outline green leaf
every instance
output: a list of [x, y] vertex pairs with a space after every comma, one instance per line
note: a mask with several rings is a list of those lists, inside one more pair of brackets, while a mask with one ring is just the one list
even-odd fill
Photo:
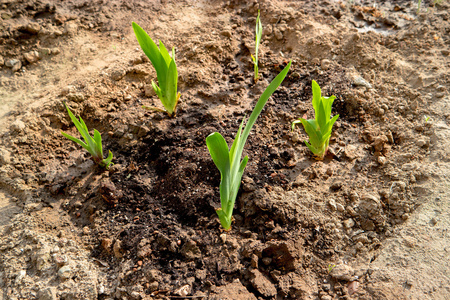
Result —
[[331, 115], [332, 105], [336, 97], [335, 96], [332, 96], [328, 97], [321, 97], [323, 98], [324, 106], [326, 109], [326, 117], [327, 121], [329, 119]]
[[245, 127], [242, 136], [242, 140], [237, 150], [239, 157], [242, 153], [243, 149], [251, 129], [256, 121], [257, 117], [259, 116], [268, 100], [283, 81], [285, 78], [290, 68], [292, 62], [290, 61], [286, 67], [275, 77], [260, 97], [260, 98], [256, 104], [254, 109], [251, 114]]
[[109, 168], [112, 163], [113, 155], [111, 151], [109, 151], [108, 157], [102, 161], [102, 162], [107, 169], [109, 169]]
[[164, 105], [165, 101], [161, 100], [164, 99], [161, 89], [158, 86], [153, 80], [151, 83], [154, 90], [157, 95], [161, 101], [164, 107]]
[[172, 115], [175, 109], [175, 107], [177, 103], [177, 81], [178, 75], [176, 65], [174, 60], [172, 60], [169, 67], [167, 76], [166, 95], [166, 100], [165, 98], [166, 103], [163, 103], [164, 106], [169, 114], [170, 115]]
[[69, 135], [64, 132], [61, 132], [62, 135], [70, 140], [75, 142], [79, 144], [89, 152], [93, 157], [95, 162], [104, 167], [108, 167], [112, 159], [112, 154], [109, 150], [110, 155], [106, 161], [103, 158], [103, 154], [101, 134], [94, 128], [94, 135], [92, 138], [90, 135], [87, 127], [81, 116], [79, 120], [73, 115], [66, 103], [64, 103], [70, 117], [73, 122], [85, 141], [86, 142], [82, 142], [81, 140]]
[[335, 116], [327, 123], [327, 127], [325, 132], [330, 132], [332, 131], [332, 127], [338, 118], [339, 116], [339, 114]]
[[221, 208], [216, 211], [222, 225], [225, 230], [231, 229], [231, 222], [232, 214], [235, 202], [240, 186], [243, 173], [248, 162], [248, 156], [245, 156], [243, 160], [239, 163], [242, 153], [244, 147], [250, 131], [260, 113], [268, 100], [284, 79], [288, 72], [291, 65], [291, 61], [285, 68], [269, 85], [263, 93], [257, 103], [244, 129], [244, 119], [240, 125], [237, 133], [230, 150], [222, 135], [216, 132], [209, 135], [206, 139], [206, 143], [210, 154], [214, 162], [221, 174], [220, 190]]
[[164, 60], [157, 45], [150, 37], [140, 26], [133, 22], [132, 21], [132, 26], [139, 44], [146, 55], [149, 58], [157, 73], [158, 80], [160, 85], [165, 85], [165, 80], [167, 65]]
[[245, 119], [243, 119], [240, 125], [234, 141], [230, 149], [230, 162], [231, 166], [235, 165], [236, 163], [236, 161], [240, 160], [240, 156], [237, 156], [237, 145], [240, 144], [242, 132], [243, 127]]
[[312, 88], [313, 98], [312, 100], [313, 108], [315, 112], [315, 118], [317, 118], [317, 113], [319, 104], [321, 101], [321, 91], [320, 87], [315, 80], [312, 80]]
[[339, 117], [339, 114], [338, 114], [332, 118], [329, 122], [329, 131], [330, 129], [330, 132], [332, 127]]
[[159, 46], [160, 52], [165, 61], [166, 65], [166, 68], [168, 68], [172, 60], [172, 58], [170, 56], [168, 51], [164, 45], [160, 40], [159, 42]]
[[65, 102], [64, 104], [68, 112], [70, 118], [85, 141], [86, 141], [86, 134], [87, 130], [86, 126], [80, 116], [80, 121], [75, 117]]
[[306, 141], [304, 141], [306, 145], [314, 155], [320, 156], [320, 152], [319, 150], [315, 148], [310, 144]]
[[89, 150], [89, 148], [85, 143], [78, 139], [66, 133], [61, 131], [61, 134], [65, 137], [72, 141], [76, 142], [77, 143], [87, 150], [88, 152]]
[[223, 136], [219, 133], [215, 132], [215, 133], [209, 135], [206, 140], [207, 147], [214, 162], [216, 166], [219, 170], [221, 174], [220, 191], [221, 207], [226, 210], [223, 212], [227, 214], [227, 204], [230, 200], [230, 190], [232, 189], [232, 185], [230, 171], [230, 161], [229, 157], [228, 146]]
[[86, 149], [92, 154], [90, 155], [95, 155], [95, 144], [90, 136], [86, 125], [81, 117], [80, 116], [79, 120], [75, 117], [65, 102], [64, 104], [68, 112], [69, 116], [79, 132], [83, 138], [87, 147]]
[[144, 52], [149, 58], [156, 71], [158, 80], [158, 86], [152, 81], [152, 85], [155, 91], [170, 117], [173, 116], [177, 104], [179, 99], [180, 95], [177, 91], [177, 86], [178, 74], [175, 59], [175, 49], [172, 47], [172, 58], [161, 40], [159, 42], [159, 48], [144, 30], [134, 22], [132, 23], [134, 32], [141, 47]]
[[317, 129], [316, 121], [314, 120], [310, 120], [300, 119], [303, 126], [310, 139], [311, 144], [315, 146], [313, 147], [317, 147], [321, 142], [321, 137]]
[[259, 77], [258, 60], [259, 45], [260, 45], [262, 34], [262, 25], [260, 19], [260, 12], [258, 9], [258, 13], [256, 21], [255, 34], [255, 56], [251, 55], [254, 65], [254, 78], [255, 82], [257, 81]]
[[206, 139], [206, 143], [211, 156], [215, 164], [221, 173], [225, 173], [229, 170], [230, 166], [229, 154], [228, 150], [228, 146], [225, 140], [221, 134], [216, 132], [209, 135]]
[[326, 114], [324, 104], [322, 101], [318, 103], [318, 110], [316, 113], [315, 121], [316, 119], [318, 126], [318, 127], [322, 134], [323, 132], [324, 134], [324, 130], [326, 130], [326, 128], [327, 120], [325, 116]]
[[103, 159], [102, 139], [100, 134], [95, 128], [94, 131], [94, 140], [96, 145], [95, 149], [96, 147], [97, 154], [100, 159]]
[[82, 125], [81, 129], [79, 129], [80, 133], [83, 137], [90, 150], [88, 151], [92, 154], [90, 155], [96, 156], [97, 152], [95, 142], [93, 138], [90, 135], [88, 131], [88, 129], [84, 121], [81, 117], [79, 117], [81, 125]]
[[[312, 89], [313, 95], [312, 102], [315, 113], [315, 119], [311, 120], [299, 119], [309, 137], [309, 143], [305, 141], [305, 143], [311, 151], [322, 159], [326, 152], [327, 151], [333, 125], [336, 121], [339, 115], [334, 116], [330, 121], [332, 105], [336, 97], [334, 96], [326, 97], [322, 97], [320, 87], [314, 79], [312, 82]], [[299, 120], [292, 122], [292, 129], [294, 129], [295, 124], [298, 124]]]

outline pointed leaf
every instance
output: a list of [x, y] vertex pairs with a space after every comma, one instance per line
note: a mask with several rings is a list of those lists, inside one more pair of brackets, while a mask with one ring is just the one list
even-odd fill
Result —
[[175, 49], [176, 48], [172, 47], [172, 59], [176, 64], [175, 57]]
[[61, 131], [61, 134], [65, 137], [72, 141], [77, 143], [87, 150], [88, 151], [90, 151], [88, 146], [85, 143], [78, 139], [66, 133]]
[[238, 173], [239, 171], [240, 176], [237, 177], [239, 177], [239, 181], [241, 180], [243, 173], [248, 162], [248, 156], [245, 156], [240, 165], [239, 169]]
[[82, 136], [85, 141], [86, 141], [86, 138], [87, 128], [80, 116], [80, 121], [75, 117], [65, 102], [64, 104], [68, 112], [70, 118], [79, 132]]
[[326, 118], [325, 113], [326, 115], [324, 104], [321, 100], [318, 104], [318, 111], [316, 112], [316, 116], [315, 118], [318, 125], [318, 127], [321, 133], [323, 133], [324, 130], [326, 130], [326, 125], [328, 120]]
[[305, 130], [309, 137], [311, 144], [315, 147], [320, 144], [321, 138], [318, 133], [317, 131], [317, 127], [315, 121], [316, 120], [310, 120], [300, 119], [301, 122]]
[[156, 44], [150, 37], [140, 26], [133, 22], [132, 21], [132, 26], [135, 33], [137, 39], [143, 51], [150, 60], [156, 71], [158, 79], [159, 85], [165, 85], [167, 69], [167, 64], [162, 56], [158, 47]]
[[88, 131], [88, 129], [84, 121], [81, 117], [79, 117], [81, 125], [82, 125], [81, 128], [78, 128], [86, 143], [91, 150], [88, 151], [94, 156], [96, 155], [96, 147], [94, 139], [91, 137]]
[[329, 122], [329, 129], [330, 131], [332, 127], [339, 117], [339, 114], [338, 114], [332, 118]]
[[331, 134], [332, 128], [332, 127], [338, 118], [339, 116], [339, 114], [335, 116], [327, 123], [326, 127], [326, 131], [324, 132], [330, 132]]
[[318, 108], [319, 108], [319, 104], [321, 101], [321, 91], [320, 87], [315, 80], [312, 80], [312, 88], [313, 98], [312, 100], [313, 108], [315, 112], [315, 118], [317, 118]]
[[167, 70], [168, 69], [170, 64], [172, 60], [172, 58], [170, 56], [168, 51], [164, 45], [160, 40], [159, 42], [159, 47], [161, 55], [164, 59], [166, 66]]
[[165, 107], [169, 114], [170, 115], [172, 115], [174, 111], [175, 107], [177, 103], [177, 81], [178, 75], [176, 65], [174, 60], [172, 60], [169, 67], [167, 76], [166, 89], [166, 94], [165, 103], [163, 102], [164, 107]]
[[214, 162], [217, 167], [221, 173], [225, 173], [229, 171], [230, 166], [228, 146], [225, 140], [221, 134], [216, 132], [209, 135], [206, 140], [207, 147]]
[[94, 139], [96, 146], [97, 154], [100, 159], [103, 159], [103, 155], [102, 140], [100, 133], [95, 129], [94, 130]]
[[242, 120], [237, 133], [234, 141], [231, 147], [229, 152], [230, 158], [230, 165], [233, 166], [235, 165], [235, 160], [239, 161], [240, 159], [241, 158], [236, 155], [238, 147], [239, 143], [240, 145], [241, 139], [242, 131], [245, 120], [245, 118]]
[[164, 106], [165, 101], [164, 98], [164, 97], [161, 90], [158, 86], [153, 80], [151, 83], [154, 90], [158, 97], [161, 101]]
[[112, 152], [110, 150], [108, 156], [108, 157], [101, 162], [105, 165], [105, 167], [108, 169], [112, 162], [113, 156]]
[[163, 69], [163, 64], [162, 57], [159, 50], [157, 45], [143, 29], [136, 23], [132, 22], [132, 26], [137, 39], [143, 51], [150, 60], [155, 69], [159, 70]]
[[306, 145], [314, 155], [320, 156], [320, 151], [314, 147], [306, 141], [305, 142]]
[[230, 181], [231, 187], [229, 194], [228, 201], [222, 207], [227, 217], [227, 218], [231, 220], [235, 203], [240, 186], [243, 173], [248, 161], [248, 156], [245, 156], [240, 165], [238, 169], [234, 175], [234, 178]]
[[234, 141], [229, 151], [228, 146], [223, 136], [216, 132], [208, 136], [206, 139], [207, 146], [213, 160], [221, 174], [220, 193], [221, 205], [221, 209], [216, 211], [223, 227], [228, 231], [231, 227], [231, 218], [235, 202], [240, 185], [243, 173], [248, 162], [248, 155], [239, 163], [238, 163], [242, 154], [243, 148], [253, 125], [269, 98], [282, 82], [287, 74], [291, 65], [290, 61], [285, 69], [271, 82], [258, 101], [252, 113], [246, 126], [243, 130], [244, 120], [242, 121]]
[[333, 95], [329, 97], [323, 97], [324, 106], [326, 110], [326, 117], [327, 121], [329, 119], [331, 115], [332, 105], [336, 97]]
[[82, 118], [80, 116], [79, 120], [76, 118], [70, 110], [66, 103], [64, 103], [65, 106], [71, 119], [79, 132], [82, 136], [84, 140], [87, 147], [88, 147], [87, 150], [93, 155], [95, 155], [95, 144], [89, 134], [88, 129]]
[[260, 12], [258, 9], [258, 13], [256, 21], [255, 34], [256, 35], [255, 40], [255, 58], [254, 60], [257, 65], [258, 62], [258, 57], [259, 47], [262, 35], [262, 25], [260, 19]]
[[270, 97], [284, 80], [291, 66], [291, 60], [286, 67], [275, 77], [263, 93], [258, 101], [255, 106], [243, 131], [242, 140], [237, 150], [237, 154], [239, 157], [242, 153], [243, 149], [251, 129], [256, 121], [257, 118], [260, 114], [265, 105]]

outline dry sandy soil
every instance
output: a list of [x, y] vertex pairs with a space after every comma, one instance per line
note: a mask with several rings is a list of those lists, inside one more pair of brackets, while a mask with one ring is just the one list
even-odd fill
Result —
[[[450, 1], [423, 1], [419, 10], [416, 1], [255, 1], [35, 0], [0, 0], [0, 299], [134, 299], [450, 299], [449, 179], [450, 169], [450, 46]], [[291, 59], [293, 65], [281, 87], [274, 93], [257, 121], [244, 151], [249, 158], [236, 204], [232, 231], [222, 231], [214, 210], [219, 206], [219, 174], [206, 149], [205, 138], [214, 131], [221, 132], [230, 144], [242, 119], [248, 116], [262, 91]], [[161, 106], [150, 85], [157, 75], [138, 45], [130, 24], [136, 21], [153, 37], [176, 49], [181, 97], [175, 118], [142, 109], [142, 105]], [[332, 113], [340, 114], [331, 138], [329, 155], [322, 161], [315, 160], [303, 142], [308, 137], [300, 126], [291, 132], [290, 123], [300, 117], [312, 118], [311, 80], [319, 82], [324, 95], [336, 95]], [[82, 148], [61, 136], [61, 130], [78, 135], [63, 106], [64, 101], [91, 127], [101, 131], [105, 149], [114, 152], [114, 165], [107, 172], [96, 166]], [[259, 8], [264, 29], [260, 55], [261, 78], [255, 85], [250, 54], [254, 52], [254, 26]]]

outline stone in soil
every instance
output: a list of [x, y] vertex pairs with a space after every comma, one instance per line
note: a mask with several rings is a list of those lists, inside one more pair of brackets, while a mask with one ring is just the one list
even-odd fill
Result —
[[223, 286], [218, 287], [220, 288], [214, 287], [212, 288], [213, 292], [210, 296], [210, 300], [234, 300], [238, 299], [243, 300], [257, 300], [254, 294], [250, 293], [245, 286], [243, 286], [239, 279], [235, 279], [233, 282]]
[[273, 297], [277, 294], [277, 290], [273, 283], [260, 272], [260, 271], [256, 269], [250, 271], [250, 275], [251, 277], [250, 281], [253, 287], [261, 294], [265, 297]]

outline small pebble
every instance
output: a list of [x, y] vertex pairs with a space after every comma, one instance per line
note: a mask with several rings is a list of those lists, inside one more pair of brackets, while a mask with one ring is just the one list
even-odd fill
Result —
[[220, 239], [221, 239], [223, 243], [225, 243], [227, 239], [227, 235], [224, 233], [220, 235]]
[[83, 235], [89, 235], [91, 231], [89, 227], [88, 226], [84, 226], [86, 227], [83, 227]]
[[5, 62], [5, 66], [11, 68], [13, 72], [15, 72], [19, 70], [22, 66], [22, 64], [20, 60], [16, 59], [10, 59]]
[[359, 286], [359, 282], [357, 281], [353, 281], [349, 283], [348, 283], [347, 287], [348, 291], [349, 296], [350, 295], [354, 294], [357, 290]]
[[348, 229], [352, 228], [355, 224], [356, 223], [352, 220], [354, 219], [348, 219], [344, 221], [343, 224], [346, 229]]
[[378, 162], [380, 165], [384, 165], [386, 162], [386, 158], [383, 156], [379, 156], [378, 158]]
[[337, 210], [337, 208], [336, 201], [334, 199], [330, 199], [328, 202], [328, 203], [330, 207], [333, 211]]
[[68, 266], [62, 266], [58, 271], [58, 275], [61, 279], [66, 280], [72, 277], [72, 271], [70, 267]]
[[345, 208], [342, 204], [338, 203], [336, 205], [338, 211], [340, 212], [344, 212], [345, 210]]
[[370, 89], [372, 88], [372, 85], [360, 76], [358, 76], [353, 79], [353, 85], [358, 86], [363, 86]]
[[440, 217], [435, 217], [431, 219], [430, 222], [431, 225], [434, 226], [438, 223], [440, 219], [438, 218]]

